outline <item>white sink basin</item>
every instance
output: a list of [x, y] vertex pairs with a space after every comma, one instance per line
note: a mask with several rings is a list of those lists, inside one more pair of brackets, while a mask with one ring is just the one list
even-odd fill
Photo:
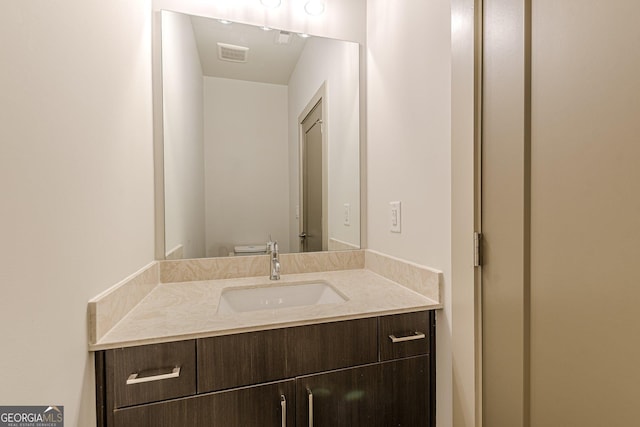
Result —
[[261, 310], [313, 305], [339, 303], [344, 302], [348, 299], [338, 293], [329, 283], [322, 281], [316, 281], [276, 285], [270, 285], [252, 288], [230, 288], [223, 290], [218, 308], [218, 314], [229, 314]]

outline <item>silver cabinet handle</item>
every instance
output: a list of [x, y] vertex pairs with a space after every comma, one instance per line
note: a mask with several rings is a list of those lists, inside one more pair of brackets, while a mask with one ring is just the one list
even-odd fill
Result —
[[131, 374], [128, 378], [126, 382], [127, 385], [137, 384], [149, 382], [157, 381], [179, 377], [181, 368], [179, 367], [175, 367], [171, 369], [171, 371], [166, 373], [145, 377], [138, 377], [140, 373]]
[[281, 404], [282, 427], [286, 427], [287, 421], [286, 401], [284, 394], [280, 396]]
[[309, 415], [308, 419], [309, 423], [308, 422], [308, 427], [313, 427], [313, 394], [309, 387], [308, 389], [307, 387], [308, 401], [308, 405]]
[[404, 342], [409, 341], [424, 339], [426, 337], [424, 333], [415, 331], [412, 335], [410, 335], [402, 337], [397, 337], [393, 334], [389, 335], [389, 339], [394, 343]]

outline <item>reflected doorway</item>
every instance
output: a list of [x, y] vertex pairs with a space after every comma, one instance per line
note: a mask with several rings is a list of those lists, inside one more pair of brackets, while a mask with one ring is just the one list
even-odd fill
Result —
[[327, 203], [323, 203], [326, 192], [323, 176], [323, 167], [325, 155], [323, 144], [323, 116], [322, 99], [320, 99], [301, 122], [301, 209], [299, 233], [300, 243], [300, 252], [315, 252], [327, 249], [326, 238], [325, 215], [323, 207]]

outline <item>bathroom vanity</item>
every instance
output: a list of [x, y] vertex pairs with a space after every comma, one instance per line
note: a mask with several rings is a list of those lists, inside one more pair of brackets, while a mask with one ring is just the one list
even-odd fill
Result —
[[89, 302], [90, 351], [95, 352], [98, 427], [201, 427], [323, 427], [387, 427], [391, 426], [430, 427], [435, 424], [435, 330], [437, 310], [442, 307], [440, 295], [441, 272], [367, 251], [338, 253], [291, 254], [283, 257], [285, 272], [278, 280], [268, 280], [268, 257], [170, 261], [154, 263]]
[[276, 427], [293, 426], [306, 427], [407, 426], [414, 427], [434, 425], [435, 371], [435, 311], [417, 312], [315, 324], [100, 351], [96, 353], [97, 396], [99, 426], [115, 427], [166, 426]]

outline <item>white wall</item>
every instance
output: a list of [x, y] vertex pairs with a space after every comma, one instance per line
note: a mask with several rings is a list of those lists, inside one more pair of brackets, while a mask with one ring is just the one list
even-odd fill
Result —
[[[326, 97], [323, 101], [324, 116], [326, 121], [323, 125], [323, 131], [328, 133], [328, 227], [329, 237], [360, 247], [360, 189], [359, 146], [360, 142], [359, 129], [359, 44], [326, 39], [312, 39], [308, 40], [289, 82], [289, 164], [291, 187], [291, 202], [290, 213], [292, 220], [291, 224], [292, 248], [297, 244], [298, 222], [295, 218], [296, 207], [299, 203], [299, 117], [323, 83], [326, 83]], [[351, 205], [350, 225], [345, 226], [343, 216], [345, 202]]]
[[95, 424], [95, 406], [93, 356], [88, 352], [87, 300], [152, 261], [154, 252], [150, 34], [150, 1], [117, 0], [106, 2], [79, 0], [50, 0], [46, 1], [5, 1], [0, 6], [0, 123], [0, 237], [0, 282], [3, 294], [0, 300], [0, 402], [4, 405], [65, 405], [66, 426], [90, 426]]
[[[451, 20], [449, 0], [390, 2], [386, 0], [369, 0], [367, 4], [367, 86], [367, 90], [368, 247], [378, 251], [442, 270], [444, 274], [444, 311], [438, 313], [437, 344], [437, 426], [451, 426], [452, 400], [450, 325], [451, 299], [451, 262], [450, 245], [451, 223], [451, 161], [450, 108], [451, 86]], [[402, 201], [402, 233], [398, 234], [389, 232], [389, 205], [391, 201]]]
[[204, 146], [203, 108], [203, 89], [202, 70], [190, 18], [186, 15], [164, 11], [162, 15], [163, 116], [164, 140], [165, 228], [165, 239], [166, 253], [179, 245], [183, 246], [184, 258], [205, 257]]
[[224, 256], [233, 251], [233, 246], [266, 243], [269, 236], [278, 241], [282, 252], [289, 252], [289, 189], [287, 127], [287, 86], [209, 77], [204, 77], [204, 85], [206, 212], [207, 256]]

